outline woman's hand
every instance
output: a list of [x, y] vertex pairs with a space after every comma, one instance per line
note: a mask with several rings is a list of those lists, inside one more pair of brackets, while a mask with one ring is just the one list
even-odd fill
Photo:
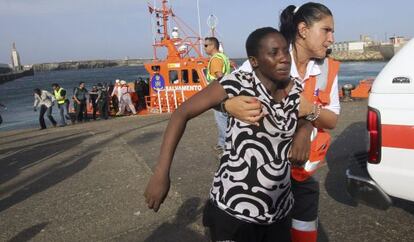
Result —
[[144, 195], [149, 209], [153, 209], [156, 213], [158, 211], [160, 206], [164, 201], [168, 193], [170, 186], [170, 179], [168, 173], [163, 172], [159, 171], [156, 168], [156, 170], [150, 179], [150, 180], [147, 185]]
[[314, 128], [311, 122], [301, 118], [298, 122], [298, 127], [296, 131], [292, 141], [292, 145], [288, 155], [290, 161], [293, 166], [302, 166], [309, 158], [310, 153], [311, 141], [310, 137]]
[[246, 96], [237, 96], [232, 98], [225, 101], [225, 108], [228, 113], [232, 116], [246, 123], [254, 125], [259, 125], [258, 121], [263, 118], [266, 114], [262, 110], [262, 106], [260, 101], [256, 97]]

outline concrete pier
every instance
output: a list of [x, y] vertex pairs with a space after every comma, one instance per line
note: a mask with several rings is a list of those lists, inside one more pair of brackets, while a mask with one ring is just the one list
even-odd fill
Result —
[[[158, 213], [148, 210], [144, 201], [143, 192], [158, 154], [163, 132], [169, 120], [169, 115], [132, 116], [44, 130], [25, 130], [0, 132], [0, 241], [185, 241], [209, 241], [207, 232], [201, 224], [202, 211], [218, 161], [212, 148], [216, 140], [216, 130], [213, 113], [209, 111], [188, 123], [186, 132], [177, 149], [171, 175], [172, 184], [169, 195]], [[321, 180], [319, 241], [411, 241], [414, 237], [414, 205], [400, 200], [386, 212], [353, 203], [345, 192], [345, 171], [348, 160], [365, 149], [365, 129], [366, 101], [342, 103], [342, 114], [337, 128], [332, 133], [334, 140], [329, 153], [327, 164], [316, 175]]]

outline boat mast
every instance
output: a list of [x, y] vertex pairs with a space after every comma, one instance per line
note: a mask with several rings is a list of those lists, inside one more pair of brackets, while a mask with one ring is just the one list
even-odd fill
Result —
[[[157, 48], [162, 47], [167, 47], [168, 51], [168, 57], [179, 57], [179, 54], [174, 45], [171, 43], [170, 38], [168, 31], [168, 27], [169, 15], [173, 16], [173, 13], [171, 8], [169, 8], [167, 4], [169, 2], [166, 0], [162, 0], [162, 3], [161, 8], [158, 8], [150, 6], [149, 7], [150, 14], [156, 13], [155, 14], [157, 30], [156, 32], [159, 36], [159, 39], [155, 38], [155, 40], [153, 46], [153, 51], [154, 59], [158, 59], [157, 54]], [[162, 27], [162, 30], [159, 28]]]
[[162, 11], [163, 29], [163, 35], [164, 35], [163, 39], [169, 39], [168, 28], [168, 17], [171, 12], [172, 14], [172, 10], [170, 9], [168, 9], [167, 4], [168, 1], [167, 0], [163, 0], [162, 3]]
[[[202, 40], [201, 26], [200, 13], [199, 4], [199, 0], [197, 0], [197, 4], [198, 20], [199, 36], [200, 40]], [[202, 47], [202, 41], [199, 41], [199, 47], [202, 54], [203, 56], [204, 54], [204, 49]]]
[[[202, 57], [201, 49], [199, 45], [201, 42], [201, 36], [195, 37], [185, 36], [187, 37], [182, 38], [177, 35], [169, 35], [168, 22], [172, 18], [179, 26], [178, 20], [180, 19], [173, 12], [172, 8], [168, 6], [168, 0], [162, 0], [161, 3], [162, 3], [160, 8], [158, 8], [148, 5], [150, 14], [155, 14], [157, 28], [156, 33], [158, 36], [155, 41], [153, 45], [153, 49], [154, 59], [158, 60], [157, 52], [157, 48], [167, 48], [167, 59], [173, 61], [177, 61], [184, 58], [192, 58], [190, 55], [190, 51], [194, 51], [197, 55], [197, 57]], [[194, 31], [193, 31], [184, 23], [185, 26], [197, 35]]]

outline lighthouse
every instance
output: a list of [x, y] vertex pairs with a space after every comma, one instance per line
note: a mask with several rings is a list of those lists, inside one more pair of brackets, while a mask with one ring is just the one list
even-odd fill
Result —
[[11, 56], [11, 60], [12, 68], [14, 71], [18, 71], [22, 70], [22, 65], [21, 65], [19, 53], [18, 53], [14, 42], [13, 41]]

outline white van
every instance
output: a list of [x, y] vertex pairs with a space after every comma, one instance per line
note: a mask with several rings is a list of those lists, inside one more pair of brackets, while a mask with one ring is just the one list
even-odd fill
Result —
[[350, 166], [346, 172], [348, 193], [356, 200], [364, 202], [378, 208], [387, 209], [392, 203], [391, 197], [396, 197], [414, 202], [414, 39], [412, 39], [394, 56], [378, 75], [373, 84], [369, 97], [368, 106], [367, 125], [369, 148], [367, 159], [358, 161]]

